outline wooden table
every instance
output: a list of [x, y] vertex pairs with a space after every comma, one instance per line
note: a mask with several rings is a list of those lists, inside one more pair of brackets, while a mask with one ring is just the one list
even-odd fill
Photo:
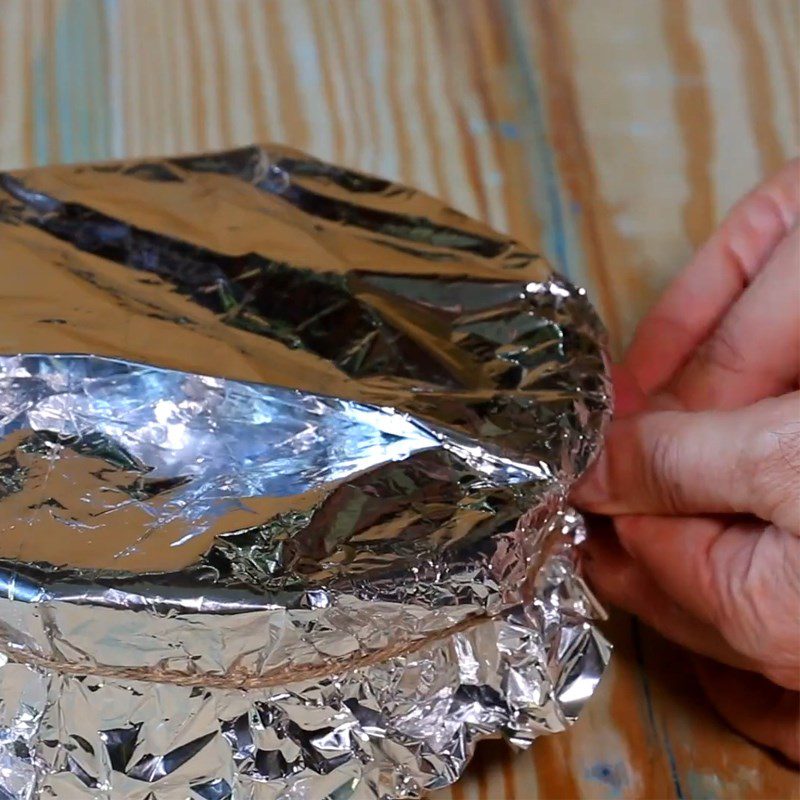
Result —
[[[590, 290], [619, 349], [652, 299], [739, 194], [798, 150], [798, 31], [800, 8], [793, 0], [302, 0], [247, 2], [235, 0], [0, 0], [0, 167], [187, 151], [269, 140], [283, 141], [321, 156], [418, 185], [528, 243], [537, 244], [558, 267]], [[599, 693], [571, 733], [540, 740], [529, 753], [513, 754], [498, 743], [483, 747], [467, 778], [437, 800], [565, 798], [800, 798], [796, 774], [728, 731], [713, 716], [694, 687], [683, 654], [628, 619], [618, 617], [609, 626], [618, 651]]]

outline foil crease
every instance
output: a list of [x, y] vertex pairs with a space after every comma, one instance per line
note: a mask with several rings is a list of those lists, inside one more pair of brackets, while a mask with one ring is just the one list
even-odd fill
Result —
[[602, 674], [610, 649], [592, 623], [601, 613], [579, 576], [574, 546], [583, 534], [582, 520], [567, 504], [567, 491], [597, 452], [610, 405], [601, 327], [586, 297], [532, 252], [416, 191], [315, 160], [288, 148], [270, 146], [170, 159], [40, 169], [0, 175], [0, 654], [0, 798], [377, 798], [413, 797], [456, 780], [480, 737], [503, 735], [520, 747], [573, 721]]

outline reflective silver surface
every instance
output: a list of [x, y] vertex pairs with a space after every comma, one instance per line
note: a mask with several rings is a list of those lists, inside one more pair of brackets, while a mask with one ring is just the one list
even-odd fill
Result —
[[0, 670], [0, 797], [217, 798], [408, 798], [456, 779], [478, 737], [503, 733], [519, 744], [563, 727], [592, 693], [609, 651], [590, 621], [598, 612], [576, 572], [573, 542], [582, 535], [582, 520], [565, 504], [568, 489], [596, 451], [610, 404], [600, 326], [586, 298], [525, 249], [415, 191], [319, 162], [284, 148], [269, 147], [133, 164], [50, 168], [0, 176], [0, 273], [4, 288], [0, 340], [0, 647], [11, 662]]

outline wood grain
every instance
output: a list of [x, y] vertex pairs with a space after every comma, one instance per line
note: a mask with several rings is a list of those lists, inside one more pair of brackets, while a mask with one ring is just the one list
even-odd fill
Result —
[[[0, 0], [0, 167], [201, 150], [265, 140], [282, 141], [326, 158], [417, 185], [541, 250], [572, 279], [586, 285], [605, 317], [616, 349], [624, 345], [646, 307], [739, 195], [799, 149], [800, 131], [798, 101], [800, 8], [794, 0], [114, 0]], [[530, 752], [513, 755], [499, 744], [484, 746], [465, 781], [436, 795], [441, 800], [564, 798], [800, 798], [796, 774], [729, 732], [714, 717], [697, 692], [684, 655], [622, 616], [609, 628], [617, 647], [613, 668], [584, 716], [570, 733], [541, 740]]]

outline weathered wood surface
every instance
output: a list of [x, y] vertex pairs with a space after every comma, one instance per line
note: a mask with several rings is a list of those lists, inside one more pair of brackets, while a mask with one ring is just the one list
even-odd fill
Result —
[[[799, 150], [798, 67], [800, 8], [794, 0], [139, 0], [0, 0], [0, 167], [191, 151], [269, 140], [285, 142], [326, 158], [415, 184], [528, 243], [536, 244], [571, 278], [586, 285], [600, 308], [618, 349], [655, 295], [741, 192]], [[623, 617], [610, 625], [617, 649], [611, 674], [573, 732], [541, 741], [528, 753], [512, 754], [499, 744], [484, 747], [464, 782], [437, 795], [440, 800], [564, 798], [800, 798], [796, 774], [726, 730], [704, 706], [681, 653]]]

